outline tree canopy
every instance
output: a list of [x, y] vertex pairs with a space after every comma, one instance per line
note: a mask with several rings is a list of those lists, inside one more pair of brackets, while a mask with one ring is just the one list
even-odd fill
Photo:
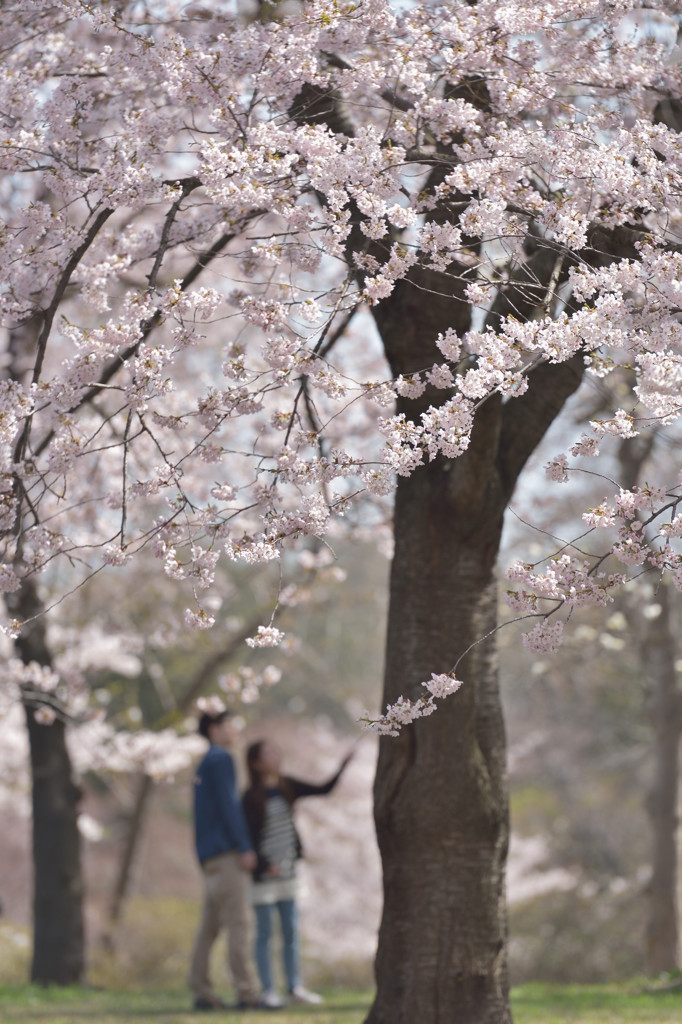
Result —
[[[192, 629], [210, 627], [216, 564], [223, 558], [255, 565], [303, 549], [306, 539], [379, 522], [395, 482], [438, 457], [453, 461], [467, 450], [480, 409], [494, 401], [513, 411], [539, 366], [561, 364], [599, 379], [627, 367], [633, 385], [613, 415], [591, 421], [548, 468], [556, 482], [598, 455], [610, 438], [634, 438], [643, 425], [673, 423], [680, 409], [680, 139], [675, 118], [680, 81], [676, 3], [594, 0], [414, 4], [399, 12], [385, 0], [305, 2], [279, 16], [274, 5], [244, 19], [229, 2], [203, 4], [31, 0], [3, 4], [0, 157], [3, 168], [0, 309], [7, 352], [1, 390], [2, 585], [10, 611], [3, 628], [11, 637], [23, 629], [11, 599], [28, 578], [46, 573], [55, 600], [91, 574], [151, 553], [186, 596], [185, 620]], [[679, 471], [671, 465], [668, 478], [632, 490], [606, 483], [608, 494], [575, 528], [611, 531], [599, 557], [584, 557], [570, 545], [547, 565], [513, 564], [513, 607], [537, 619], [525, 639], [535, 651], [557, 647], [566, 611], [579, 604], [606, 603], [632, 567], [653, 566], [682, 583]], [[453, 324], [436, 331], [424, 315], [426, 360], [395, 374], [396, 351], [382, 365], [367, 317], [382, 327], [383, 306], [404, 287], [424, 290], [423, 303], [448, 298]], [[425, 699], [397, 705], [379, 727], [392, 731], [459, 686], [454, 674], [441, 672], [428, 681]], [[247, 643], [275, 647], [282, 639], [274, 611]], [[421, 399], [413, 417], [404, 412], [404, 401]], [[610, 553], [624, 568], [601, 570]], [[293, 554], [282, 570], [282, 599]]]

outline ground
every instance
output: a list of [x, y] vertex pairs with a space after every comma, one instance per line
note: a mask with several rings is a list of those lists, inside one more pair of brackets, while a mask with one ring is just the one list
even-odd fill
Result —
[[[207, 1019], [207, 1014], [187, 1012], [187, 996], [185, 992], [174, 990], [161, 991], [49, 990], [28, 986], [2, 986], [0, 990], [0, 1014], [3, 1024], [82, 1024], [87, 1020], [95, 1020], [100, 1024], [146, 1024], [152, 1017], [164, 1024], [196, 1024]], [[513, 998], [515, 1024], [662, 1024], [677, 1024], [682, 1018], [682, 984], [661, 984], [654, 991], [644, 982], [633, 982], [627, 985], [611, 986], [569, 986], [527, 985], [514, 989]], [[280, 1024], [361, 1024], [371, 999], [369, 992], [335, 990], [326, 992], [325, 1007], [305, 1007], [278, 1011], [273, 1018]], [[260, 1013], [219, 1014], [221, 1024], [257, 1024], [271, 1015]]]

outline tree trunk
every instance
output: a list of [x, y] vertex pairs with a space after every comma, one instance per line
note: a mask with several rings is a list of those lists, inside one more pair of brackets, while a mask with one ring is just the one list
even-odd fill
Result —
[[[507, 1024], [510, 1020], [506, 956], [505, 862], [509, 833], [505, 738], [498, 686], [495, 644], [492, 638], [476, 644], [457, 669], [465, 684], [431, 716], [405, 728], [398, 738], [382, 738], [375, 785], [375, 818], [384, 876], [384, 905], [376, 963], [377, 994], [366, 1024]], [[506, 403], [494, 394], [478, 409], [469, 449], [454, 460], [439, 457], [398, 482], [394, 516], [395, 551], [392, 568], [383, 703], [393, 703], [401, 694], [415, 699], [430, 674], [450, 671], [464, 651], [495, 628], [497, 616], [496, 566], [504, 512], [524, 463], [581, 380], [582, 359], [559, 365], [544, 364], [530, 374], [528, 392]], [[408, 375], [441, 359], [433, 340], [450, 326], [461, 335], [469, 327], [470, 307], [454, 295], [451, 276], [421, 271], [398, 283], [390, 300], [372, 309], [394, 375]], [[514, 292], [516, 316], [532, 311], [555, 262], [540, 250], [533, 258], [533, 285]], [[397, 410], [415, 421], [433, 400], [443, 401], [428, 389], [417, 401], [399, 401]]]
[[[652, 876], [649, 888], [649, 913], [646, 931], [646, 961], [648, 974], [677, 970], [679, 965], [678, 900], [678, 849], [679, 745], [682, 717], [680, 704], [682, 697], [677, 687], [675, 666], [677, 629], [675, 619], [676, 600], [670, 584], [661, 579], [656, 594], [661, 611], [657, 618], [648, 623], [639, 651], [643, 674], [648, 680], [652, 697], [651, 717], [653, 730], [654, 778], [646, 804], [652, 830]], [[658, 435], [658, 428], [620, 443], [619, 452], [622, 485], [630, 490], [641, 485], [645, 466]], [[637, 606], [637, 620], [641, 623], [640, 610]]]
[[82, 884], [80, 850], [80, 837], [77, 824], [80, 792], [73, 780], [70, 760], [65, 740], [65, 725], [59, 720], [48, 726], [36, 723], [31, 707], [26, 708], [30, 742], [33, 789], [33, 851], [35, 870], [34, 899], [34, 947], [30, 980], [43, 984], [69, 985], [82, 981], [84, 966], [84, 938], [82, 908]]
[[[50, 725], [40, 725], [34, 718], [35, 706], [27, 699], [25, 707], [29, 740], [32, 787], [33, 847], [34, 868], [33, 931], [34, 943], [31, 980], [43, 984], [71, 984], [81, 981], [84, 968], [84, 935], [82, 905], [83, 896], [78, 808], [80, 791], [74, 783], [71, 761], [66, 743], [65, 724], [59, 720]], [[4, 595], [9, 613], [26, 624], [14, 644], [17, 655], [25, 664], [36, 662], [43, 666], [51, 666], [51, 657], [47, 642], [43, 604], [34, 578], [24, 578], [19, 591]], [[9, 331], [8, 348], [9, 360], [5, 372], [10, 379], [25, 383], [34, 363], [37, 341], [41, 325], [40, 314]], [[45, 200], [49, 198], [45, 192], [37, 197]]]
[[[66, 985], [81, 982], [84, 970], [84, 940], [80, 835], [77, 822], [80, 791], [74, 781], [71, 762], [66, 743], [65, 723], [57, 718], [51, 725], [40, 725], [35, 719], [30, 700], [25, 707], [30, 746], [32, 785], [34, 882], [33, 918], [34, 922], [34, 943], [31, 980], [38, 983]], [[51, 665], [46, 639], [42, 605], [33, 580], [26, 579], [16, 594], [8, 595], [8, 603], [16, 617], [29, 621], [14, 645], [25, 664], [35, 661], [44, 666]]]
[[[465, 685], [433, 715], [403, 730], [399, 738], [382, 737], [375, 789], [375, 819], [384, 872], [384, 907], [376, 965], [378, 992], [367, 1024], [504, 1024], [510, 1020], [506, 959], [505, 858], [509, 839], [504, 730], [498, 691], [495, 645], [491, 638], [475, 647], [457, 671]], [[430, 672], [448, 672], [468, 645], [488, 633], [495, 625], [497, 596], [494, 571], [504, 508], [490, 504], [485, 496], [465, 514], [456, 494], [464, 466], [438, 461], [400, 481], [396, 497], [395, 518], [396, 551], [392, 565], [384, 700], [392, 703], [401, 693], [415, 697]]]
[[142, 772], [137, 775], [134, 801], [129, 817], [129, 821], [107, 918], [107, 924], [101, 936], [101, 943], [104, 949], [111, 953], [115, 947], [115, 932], [120, 920], [125, 899], [129, 888], [133, 865], [142, 834], [143, 826], [154, 785], [154, 779], [146, 773]]
[[661, 580], [656, 597], [662, 612], [650, 623], [645, 644], [645, 656], [652, 688], [655, 764], [653, 785], [648, 802], [652, 833], [652, 876], [649, 891], [649, 919], [647, 927], [647, 970], [651, 974], [677, 970], [679, 963], [679, 943], [677, 927], [677, 820], [680, 720], [680, 696], [676, 683], [675, 660], [675, 631], [672, 621], [670, 584]]

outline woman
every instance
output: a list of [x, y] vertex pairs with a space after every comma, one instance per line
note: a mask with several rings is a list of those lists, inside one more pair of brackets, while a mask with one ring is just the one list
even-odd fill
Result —
[[301, 986], [299, 975], [299, 954], [296, 861], [302, 856], [302, 846], [293, 821], [292, 807], [297, 799], [308, 796], [324, 795], [332, 791], [352, 755], [347, 755], [336, 774], [323, 785], [313, 785], [291, 777], [280, 775], [281, 754], [273, 742], [262, 740], [250, 745], [247, 751], [247, 762], [250, 784], [244, 796], [244, 810], [257, 860], [257, 866], [253, 874], [252, 899], [255, 909], [257, 929], [255, 956], [262, 987], [261, 1003], [270, 1007], [282, 1006], [282, 1002], [273, 985], [270, 943], [274, 911], [278, 912], [282, 931], [284, 971], [290, 999], [297, 1002], [319, 1004], [323, 998]]

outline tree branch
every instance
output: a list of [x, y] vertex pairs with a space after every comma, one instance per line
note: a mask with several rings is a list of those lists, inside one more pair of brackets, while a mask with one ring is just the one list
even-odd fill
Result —
[[[139, 349], [142, 344], [161, 322], [161, 312], [158, 308], [151, 317], [142, 324], [140, 337], [104, 368], [97, 383], [91, 386], [79, 402], [68, 411], [72, 414], [99, 394], [103, 388]], [[199, 255], [194, 265], [181, 282], [180, 290], [184, 292], [191, 286], [201, 273], [236, 235], [236, 231], [223, 233], [209, 249]], [[43, 452], [54, 436], [54, 430], [50, 429], [37, 445], [34, 453], [36, 457]], [[261, 211], [256, 211], [249, 216], [249, 221], [260, 215]]]
[[[47, 344], [56, 312], [76, 268], [98, 234], [103, 225], [113, 212], [111, 208], [104, 208], [98, 215], [93, 222], [81, 244], [71, 255], [60, 277], [51, 301], [43, 315], [43, 325], [37, 341], [37, 348], [32, 377], [32, 384], [38, 383], [44, 360]], [[15, 446], [14, 461], [19, 462], [24, 458], [32, 421], [32, 414], [25, 419], [23, 428]]]

